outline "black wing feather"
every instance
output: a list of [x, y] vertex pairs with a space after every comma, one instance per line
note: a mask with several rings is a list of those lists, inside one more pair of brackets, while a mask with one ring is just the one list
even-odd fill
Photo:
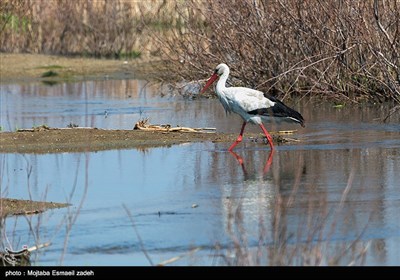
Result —
[[302, 126], [304, 127], [304, 119], [301, 114], [293, 109], [292, 109], [276, 98], [272, 96], [270, 96], [264, 93], [264, 97], [265, 97], [274, 102], [275, 102], [275, 105], [269, 108], [262, 108], [254, 110], [247, 112], [249, 114], [265, 116], [276, 117], [281, 117], [290, 118], [297, 122]]

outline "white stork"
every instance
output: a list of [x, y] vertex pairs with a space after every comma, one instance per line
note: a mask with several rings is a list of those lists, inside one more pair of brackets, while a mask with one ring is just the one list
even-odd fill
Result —
[[236, 145], [242, 141], [244, 129], [248, 122], [260, 125], [263, 132], [268, 139], [271, 150], [274, 149], [272, 138], [262, 123], [263, 120], [268, 122], [273, 119], [277, 122], [293, 122], [298, 123], [304, 128], [304, 119], [300, 113], [290, 108], [277, 99], [267, 94], [257, 90], [243, 87], [226, 87], [226, 82], [230, 71], [228, 66], [222, 63], [217, 66], [213, 74], [207, 82], [201, 93], [204, 93], [209, 86], [219, 77], [219, 80], [216, 87], [216, 93], [226, 112], [229, 113], [233, 112], [239, 114], [244, 120], [240, 133], [236, 141], [232, 144], [228, 150], [232, 151]]

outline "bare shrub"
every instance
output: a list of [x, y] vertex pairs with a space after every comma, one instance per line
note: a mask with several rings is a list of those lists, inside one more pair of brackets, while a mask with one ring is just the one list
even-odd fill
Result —
[[0, 38], [1, 46], [0, 51], [11, 52], [29, 52], [38, 53], [91, 55], [99, 57], [141, 56], [141, 41], [139, 37], [142, 31], [139, 7], [145, 3], [124, 0], [114, 1], [104, 0], [94, 1], [84, 0], [70, 1], [66, 0], [48, 1], [44, 0], [36, 1], [17, 1], [7, 0], [1, 4], [0, 19]]
[[361, 97], [380, 101], [393, 100], [400, 101], [400, 64], [398, 50], [400, 49], [399, 30], [400, 7], [398, 1], [325, 1], [315, 0], [306, 2], [281, 0], [269, 1], [246, 0], [242, 1], [194, 1], [176, 2], [176, 10], [184, 24], [156, 38], [159, 43], [161, 61], [166, 61], [168, 70], [159, 78], [170, 81], [177, 72], [180, 78], [186, 80], [196, 80], [207, 77], [217, 64], [225, 61], [232, 69], [233, 82], [271, 92], [285, 97], [294, 93], [303, 96], [311, 93], [348, 99], [356, 101]]
[[257, 0], [224, 1], [220, 0], [158, 1], [103, 0], [93, 1], [85, 0], [67, 1], [26, 0], [22, 1], [3, 0], [0, 4], [0, 51], [90, 55], [98, 57], [138, 57], [142, 55], [162, 63], [155, 63], [155, 72], [165, 69], [157, 78], [168, 82], [176, 80], [192, 81], [206, 78], [218, 63], [225, 62], [232, 68], [232, 83], [251, 87], [270, 92], [283, 98], [295, 94], [303, 96], [313, 93], [357, 102], [363, 99], [382, 102], [389, 100], [400, 102], [400, 12], [399, 1], [355, 0], [322, 1], [318, 0], [304, 1], [278, 0], [269, 1]]

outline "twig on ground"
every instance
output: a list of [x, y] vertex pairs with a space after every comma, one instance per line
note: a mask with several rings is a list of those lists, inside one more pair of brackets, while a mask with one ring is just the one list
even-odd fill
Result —
[[149, 124], [149, 119], [142, 119], [135, 123], [134, 129], [137, 130], [150, 131], [171, 132], [178, 132], [176, 131], [182, 132], [203, 133], [214, 133], [210, 131], [213, 131], [217, 129], [215, 128], [200, 128], [182, 127], [178, 126], [176, 127], [172, 127], [168, 124], [164, 125], [153, 125]]

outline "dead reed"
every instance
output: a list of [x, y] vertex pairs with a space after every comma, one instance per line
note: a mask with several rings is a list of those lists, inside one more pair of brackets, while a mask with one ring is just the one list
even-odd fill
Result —
[[356, 102], [366, 99], [375, 102], [395, 101], [400, 102], [400, 1], [355, 0], [324, 1], [318, 0], [305, 1], [277, 0], [272, 1], [254, 0], [232, 1], [209, 0], [167, 1], [100, 0], [96, 1], [81, 0], [73, 1], [61, 0], [55, 1], [5, 0], [0, 2], [0, 52], [21, 52], [88, 55], [97, 57], [126, 58], [144, 57], [161, 63], [154, 64], [159, 79], [165, 82], [180, 81], [187, 82], [206, 78], [218, 63], [226, 62], [232, 69], [231, 83], [256, 88], [284, 98], [292, 95], [305, 96], [311, 94]]
[[389, 100], [400, 101], [400, 28], [400, 10], [399, 1], [324, 1], [316, 0], [304, 2], [280, 0], [272, 1], [194, 1], [176, 2], [176, 9], [185, 25], [169, 31], [168, 36], [158, 38], [162, 61], [166, 61], [168, 69], [160, 79], [170, 81], [174, 76], [187, 81], [207, 78], [218, 63], [225, 62], [230, 66], [232, 76], [231, 83], [252, 87], [285, 97], [295, 94], [301, 96], [312, 94], [328, 97], [335, 97], [356, 102], [365, 99], [382, 102]]

